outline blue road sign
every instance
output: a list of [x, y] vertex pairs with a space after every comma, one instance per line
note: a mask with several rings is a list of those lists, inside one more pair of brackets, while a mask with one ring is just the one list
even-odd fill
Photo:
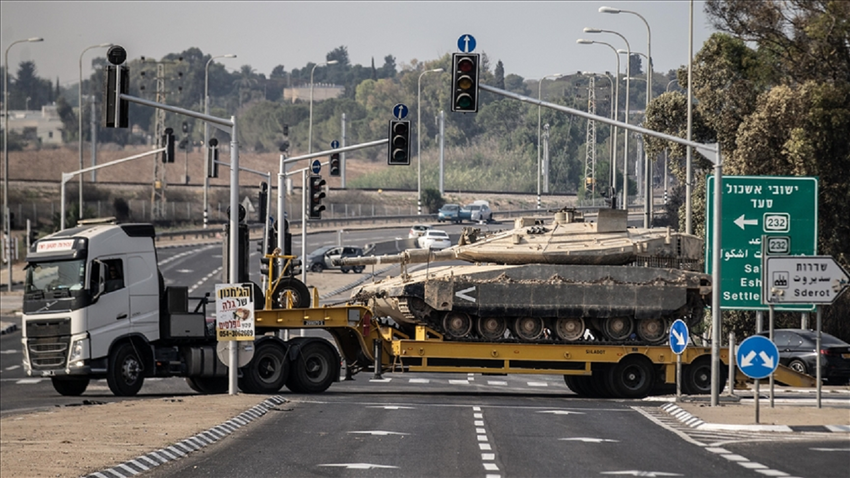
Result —
[[476, 46], [476, 41], [473, 35], [465, 34], [460, 36], [457, 43], [458, 49], [462, 52], [468, 53], [473, 52]]
[[311, 169], [314, 175], [315, 174], [319, 174], [321, 170], [321, 164], [320, 160], [316, 159], [311, 163]]
[[740, 370], [749, 377], [755, 379], [760, 379], [765, 378], [774, 372], [778, 365], [779, 361], [779, 353], [775, 344], [767, 338], [762, 336], [756, 335], [748, 338], [743, 341], [738, 348], [736, 355], [736, 359]]
[[334, 149], [339, 148], [339, 142], [337, 140], [333, 140], [331, 143], [331, 148]]
[[393, 116], [400, 120], [404, 119], [407, 115], [409, 110], [407, 106], [403, 104], [399, 103], [393, 107]]
[[688, 345], [689, 339], [688, 327], [681, 319], [677, 319], [672, 325], [669, 332], [669, 344], [673, 353], [678, 355], [682, 354]]

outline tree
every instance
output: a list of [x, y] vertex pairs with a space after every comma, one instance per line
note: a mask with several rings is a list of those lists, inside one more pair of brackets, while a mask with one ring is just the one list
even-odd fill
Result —
[[501, 89], [505, 90], [505, 85], [504, 66], [501, 60], [499, 60], [496, 65], [494, 71], [494, 77], [495, 87]]

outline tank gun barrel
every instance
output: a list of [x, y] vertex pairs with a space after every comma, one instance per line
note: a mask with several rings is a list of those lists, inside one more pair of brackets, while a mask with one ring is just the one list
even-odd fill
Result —
[[377, 256], [353, 257], [347, 257], [333, 260], [335, 266], [352, 266], [406, 263], [404, 264], [449, 261], [457, 259], [454, 251], [449, 249], [439, 251], [424, 249], [409, 249], [397, 254]]

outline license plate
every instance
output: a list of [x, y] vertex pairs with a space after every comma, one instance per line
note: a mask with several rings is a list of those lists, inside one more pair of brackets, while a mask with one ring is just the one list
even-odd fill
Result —
[[841, 354], [842, 358], [846, 359], [850, 359], [850, 353], [843, 353], [845, 354]]

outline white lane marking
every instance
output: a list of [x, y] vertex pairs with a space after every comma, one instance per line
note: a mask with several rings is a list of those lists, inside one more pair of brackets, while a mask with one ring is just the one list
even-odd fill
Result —
[[488, 385], [499, 386], [507, 386], [507, 382], [505, 381], [488, 381]]
[[484, 424], [483, 420], [475, 420], [474, 422], [474, 426], [479, 427], [483, 427], [484, 425]]
[[365, 408], [378, 408], [388, 410], [392, 410], [411, 409], [415, 409], [415, 407], [402, 406], [390, 405], [387, 405], [383, 406], [370, 406]]
[[602, 472], [600, 474], [607, 475], [627, 475], [643, 477], [650, 477], [673, 476], [684, 476], [677, 473], [673, 473], [653, 471], [628, 470], [626, 471]]
[[373, 430], [369, 431], [349, 431], [348, 434], [364, 434], [376, 436], [380, 436], [399, 435], [401, 436], [408, 435], [408, 433], [397, 432], [377, 430]]
[[544, 382], [527, 382], [527, 385], [530, 387], [548, 387], [548, 383]]
[[373, 383], [387, 383], [393, 380], [391, 379], [393, 378], [384, 378], [380, 379], [370, 379], [369, 381]]
[[430, 383], [430, 379], [415, 378], [411, 378], [409, 381], [409, 383], [415, 383], [426, 384]]
[[476, 433], [479, 434], [486, 434], [486, 430], [483, 428], [476, 428]]
[[479, 443], [479, 446], [480, 450], [485, 451], [489, 451], [493, 448], [490, 447], [492, 446], [487, 443]]
[[538, 411], [537, 413], [544, 413], [558, 415], [568, 415], [572, 414], [581, 415], [585, 414], [583, 412], [579, 412], [563, 410], [546, 410], [542, 411]]
[[348, 469], [357, 469], [361, 470], [378, 469], [397, 469], [397, 466], [382, 465], [365, 463], [343, 463], [341, 464], [320, 464], [317, 466], [324, 467], [340, 467]]
[[481, 459], [484, 461], [493, 461], [495, 458], [495, 454], [493, 453], [482, 453], [481, 455]]
[[481, 411], [481, 407], [477, 406], [476, 406], [472, 408], [474, 412], [479, 412]]
[[481, 413], [474, 413], [473, 418], [478, 419], [483, 419], [483, 414]]
[[764, 465], [756, 462], [751, 462], [747, 461], [749, 462], [743, 462], [737, 463], [743, 467], [750, 469], [761, 469], [766, 468], [768, 467]]
[[776, 470], [770, 469], [762, 470], [757, 468], [756, 472], [768, 476], [789, 476], [787, 473]]
[[570, 438], [560, 438], [559, 441], [579, 441], [587, 443], [601, 443], [605, 442], [618, 443], [619, 440], [599, 438], [583, 437], [572, 437]]
[[0, 354], [13, 354], [19, 352], [18, 350], [13, 349], [10, 349], [6, 350], [0, 351]]
[[485, 435], [479, 435], [478, 434], [477, 439], [480, 442], [484, 442], [488, 441], [487, 436]]
[[24, 378], [26, 379], [21, 379], [15, 382], [17, 384], [35, 384], [39, 383], [44, 379], [38, 378]]
[[726, 459], [730, 461], [735, 461], [742, 462], [749, 461], [748, 459], [740, 455], [729, 453], [731, 454], [722, 454], [721, 456]]
[[496, 464], [492, 463], [483, 463], [484, 469], [490, 471], [494, 471], [499, 470], [498, 466]]
[[10, 366], [4, 369], [7, 371], [9, 371], [17, 369], [21, 367], [20, 365], [12, 365], [14, 366]]
[[458, 385], [469, 385], [469, 381], [467, 380], [458, 380], [450, 379], [449, 382], [449, 384]]
[[723, 448], [713, 447], [706, 447], [705, 449], [710, 452], [720, 454], [726, 454], [731, 452]]
[[815, 451], [834, 452], [836, 451], [841, 452], [845, 452], [850, 451], [850, 448], [811, 448], [809, 449]]

